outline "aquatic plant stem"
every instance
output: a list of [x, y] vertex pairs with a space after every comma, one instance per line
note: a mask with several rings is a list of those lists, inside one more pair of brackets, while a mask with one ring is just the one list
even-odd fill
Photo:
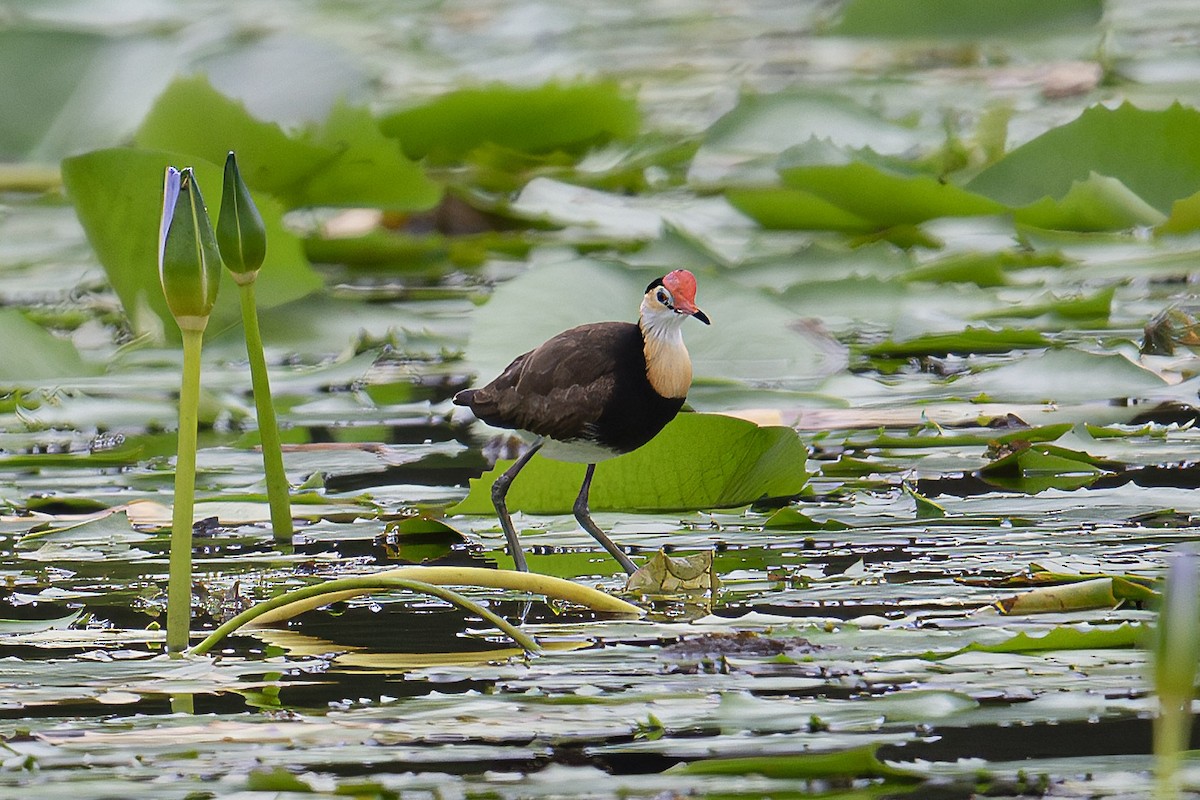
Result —
[[[637, 617], [644, 616], [644, 610], [619, 598], [581, 584], [556, 577], [518, 571], [465, 567], [409, 566], [390, 569], [370, 576], [376, 578], [392, 578], [412, 580], [434, 585], [468, 586], [501, 589], [540, 595], [580, 605], [602, 613], [612, 613]], [[332, 602], [349, 599], [365, 592], [361, 591], [345, 591], [336, 596], [297, 601], [265, 614], [258, 624], [276, 624], [304, 612]]]
[[1180, 698], [1160, 697], [1159, 714], [1153, 719], [1153, 747], [1155, 758], [1155, 800], [1174, 800], [1180, 796], [1179, 768], [1183, 752], [1188, 749], [1191, 728], [1190, 697]]
[[290, 504], [290, 490], [283, 464], [280, 436], [273, 404], [256, 307], [254, 288], [256, 273], [234, 273], [235, 280], [239, 283], [241, 311], [254, 395], [273, 534], [276, 541], [290, 543], [293, 535], [293, 523]]
[[[452, 603], [482, 617], [497, 627], [527, 652], [538, 653], [542, 650], [533, 637], [523, 632], [496, 614], [452, 590], [414, 580], [374, 575], [339, 579], [294, 590], [258, 604], [232, 618], [216, 629], [190, 651], [194, 655], [203, 655], [228, 635], [272, 610], [301, 601], [349, 592], [360, 594], [383, 589], [401, 589], [434, 596]], [[324, 599], [324, 604], [334, 602], [335, 598]]]
[[192, 532], [195, 485], [201, 352], [205, 318], [195, 326], [181, 327], [183, 346], [183, 365], [179, 405], [179, 422], [169, 565], [167, 619], [167, 649], [169, 653], [181, 653], [186, 649], [189, 641], [192, 575]]

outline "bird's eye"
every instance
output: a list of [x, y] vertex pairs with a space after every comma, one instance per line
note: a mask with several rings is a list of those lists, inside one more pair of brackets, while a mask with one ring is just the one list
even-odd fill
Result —
[[670, 306], [670, 295], [666, 290], [660, 287], [655, 295], [658, 302], [666, 306]]

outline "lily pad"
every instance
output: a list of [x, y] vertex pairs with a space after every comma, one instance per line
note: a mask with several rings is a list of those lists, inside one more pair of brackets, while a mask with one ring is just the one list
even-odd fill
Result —
[[[806, 486], [806, 447], [792, 428], [762, 426], [718, 414], [680, 414], [651, 443], [631, 453], [602, 463], [596, 470], [590, 496], [591, 510], [670, 511], [736, 507], [767, 497], [787, 497], [798, 493]], [[585, 465], [560, 462], [536, 456], [522, 471], [508, 493], [508, 509], [543, 514], [570, 512], [584, 477]], [[513, 462], [504, 461], [472, 483], [468, 497], [447, 511], [452, 514], [494, 514], [490, 491], [494, 481]]]
[[966, 4], [954, 0], [851, 0], [841, 9], [841, 17], [830, 33], [846, 36], [892, 38], [942, 38], [957, 39], [1042, 36], [1065, 32], [1074, 32], [1097, 25], [1103, 16], [1104, 6], [1102, 0], [1064, 0], [1049, 4], [1033, 0], [974, 0]]
[[527, 153], [540, 153], [557, 150], [579, 153], [588, 147], [614, 139], [627, 139], [637, 133], [640, 123], [640, 113], [635, 102], [614, 82], [552, 84], [531, 88], [495, 85], [449, 92], [428, 103], [385, 115], [380, 124], [385, 135], [398, 139], [405, 153], [412, 159], [428, 158], [436, 163], [458, 160], [475, 148], [487, 143]]
[[970, 180], [966, 188], [1012, 206], [1027, 206], [1046, 198], [1066, 198], [1076, 184], [1084, 185], [1095, 175], [1116, 179], [1138, 198], [1164, 214], [1170, 213], [1174, 202], [1200, 192], [1200, 154], [1192, 144], [1200, 138], [1200, 111], [1177, 104], [1163, 110], [1143, 110], [1127, 102], [1114, 110], [1101, 105], [1088, 108], [1074, 121], [1054, 128], [1014, 150]]
[[441, 197], [441, 189], [428, 179], [420, 167], [407, 159], [383, 136], [377, 124], [365, 110], [336, 105], [324, 125], [297, 135], [287, 135], [278, 125], [253, 118], [243, 105], [215, 91], [203, 77], [176, 79], [160, 97], [143, 122], [135, 139], [139, 147], [174, 152], [212, 163], [223, 163], [227, 152], [235, 149], [243, 177], [252, 190], [267, 192], [292, 207], [318, 205], [368, 205], [400, 210], [423, 210], [433, 207]]

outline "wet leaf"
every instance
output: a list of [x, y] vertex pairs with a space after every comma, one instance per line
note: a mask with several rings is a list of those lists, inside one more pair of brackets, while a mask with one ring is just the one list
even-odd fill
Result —
[[[806, 484], [806, 447], [791, 428], [764, 427], [720, 414], [681, 414], [649, 444], [629, 454], [602, 463], [597, 468], [590, 496], [592, 509], [634, 511], [706, 509], [739, 506], [767, 497], [786, 497], [800, 492]], [[569, 513], [583, 479], [585, 465], [560, 462], [536, 456], [522, 471], [508, 493], [508, 508], [533, 513]], [[494, 514], [490, 492], [491, 484], [513, 462], [501, 461], [490, 471], [472, 481], [469, 495], [447, 511], [453, 514]]]
[[915, 510], [917, 519], [936, 519], [946, 517], [946, 509], [942, 506], [921, 494], [914, 489], [909, 485], [905, 483], [904, 490], [907, 495], [912, 498], [915, 504]]
[[[809, 531], [826, 530], [831, 531], [846, 530], [851, 527], [845, 523], [832, 519], [821, 522], [816, 521], [793, 506], [787, 506], [776, 511], [762, 523], [765, 530], [786, 530]], [[826, 475], [826, 465], [822, 465], [822, 473]]]
[[11, 634], [20, 634], [37, 633], [54, 630], [62, 630], [70, 627], [82, 616], [83, 612], [81, 608], [65, 616], [48, 619], [25, 620], [5, 619], [0, 619], [0, 637]]
[[684, 557], [669, 556], [661, 549], [630, 576], [625, 591], [637, 595], [668, 596], [695, 593], [710, 593], [714, 599], [720, 587], [720, 581], [713, 569], [713, 551], [707, 551]]
[[1039, 637], [1022, 632], [1000, 642], [991, 644], [973, 643], [947, 654], [926, 654], [926, 658], [942, 659], [970, 651], [1001, 653], [1047, 652], [1061, 650], [1084, 650], [1140, 647], [1144, 642], [1146, 634], [1145, 625], [1124, 623], [1117, 626], [1078, 627], [1070, 626], [1057, 626]]
[[880, 761], [876, 755], [877, 745], [868, 746], [830, 753], [799, 753], [783, 756], [769, 756], [711, 759], [681, 764], [667, 771], [672, 774], [685, 775], [710, 774], [737, 775], [759, 775], [774, 778], [811, 779], [822, 778], [882, 778], [895, 781], [915, 781], [921, 778], [915, 773], [890, 766]]

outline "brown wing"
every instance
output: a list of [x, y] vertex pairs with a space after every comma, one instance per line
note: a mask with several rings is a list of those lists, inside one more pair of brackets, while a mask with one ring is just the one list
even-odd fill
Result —
[[617, 382], [618, 365], [627, 365], [630, 359], [639, 360], [644, 375], [644, 359], [641, 334], [636, 325], [619, 321], [581, 326], [555, 336], [537, 348], [516, 358], [494, 381], [463, 398], [479, 419], [494, 426], [526, 430], [539, 435], [565, 440], [589, 436], [591, 428], [611, 402]]

